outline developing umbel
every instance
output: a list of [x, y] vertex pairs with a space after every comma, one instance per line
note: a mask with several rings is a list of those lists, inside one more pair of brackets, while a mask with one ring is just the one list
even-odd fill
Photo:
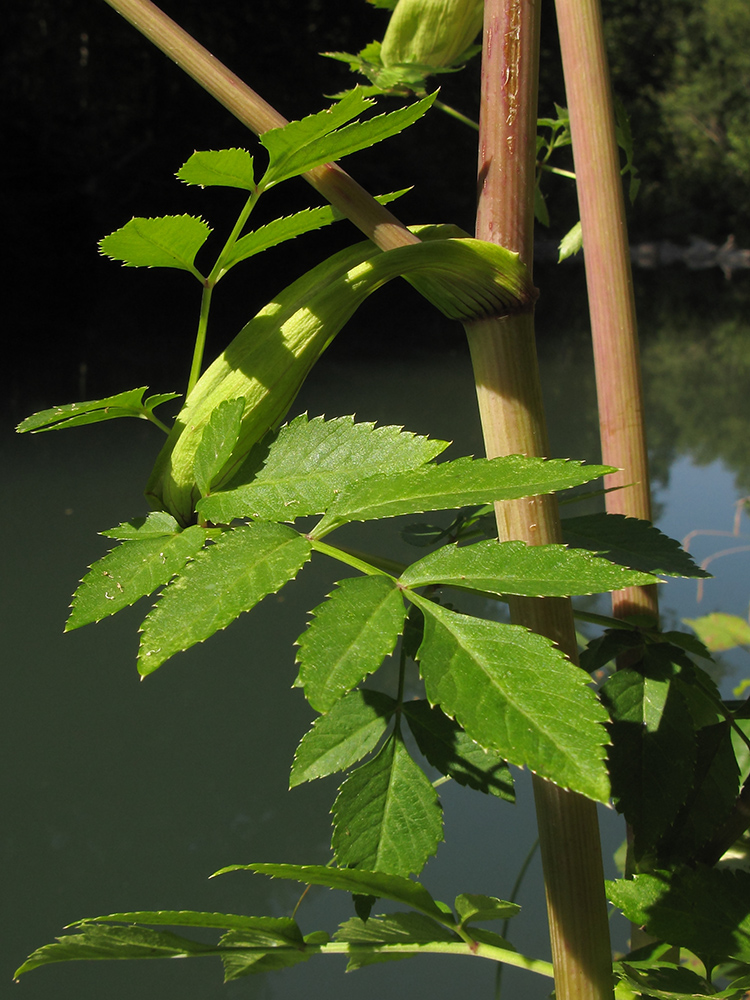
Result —
[[475, 40], [482, 27], [484, 0], [398, 0], [383, 40], [380, 54], [383, 65], [387, 67], [399, 65], [418, 65], [438, 68], [449, 66], [460, 61]]

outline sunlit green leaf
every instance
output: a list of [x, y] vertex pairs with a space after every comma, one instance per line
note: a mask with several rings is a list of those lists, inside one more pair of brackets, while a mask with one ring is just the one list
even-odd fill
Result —
[[459, 723], [478, 744], [495, 749], [511, 763], [527, 767], [551, 781], [599, 801], [607, 802], [610, 789], [604, 761], [607, 734], [602, 724], [607, 715], [588, 685], [588, 675], [570, 663], [548, 639], [518, 626], [506, 625], [461, 615], [412, 594], [425, 616], [425, 636], [418, 655], [428, 698]]
[[418, 873], [443, 839], [441, 808], [434, 788], [422, 770], [414, 763], [400, 739], [392, 736], [375, 758], [356, 769], [343, 784], [332, 809], [334, 828], [332, 843], [336, 864], [400, 875]]
[[331, 711], [316, 720], [312, 728], [303, 738], [296, 752], [290, 775], [290, 787], [346, 769], [373, 750], [385, 732], [390, 718], [398, 704], [387, 695], [374, 691], [360, 690], [352, 692], [336, 702]]
[[466, 457], [393, 475], [384, 475], [363, 481], [342, 492], [328, 511], [316, 531], [329, 530], [343, 523], [467, 506], [548, 493], [569, 488], [592, 480], [612, 470], [608, 467], [598, 466], [563, 460], [549, 460], [514, 455], [490, 459], [473, 459]]
[[209, 186], [224, 186], [253, 191], [255, 187], [253, 165], [253, 157], [244, 149], [233, 148], [219, 150], [195, 151], [176, 173], [177, 178], [190, 185]]
[[612, 561], [643, 572], [690, 578], [709, 577], [710, 574], [696, 566], [691, 556], [683, 550], [677, 541], [668, 537], [649, 522], [619, 514], [597, 513], [578, 517], [564, 519], [562, 523], [563, 537], [567, 544], [603, 554]]
[[147, 386], [96, 400], [78, 402], [50, 408], [36, 413], [24, 419], [17, 427], [18, 433], [52, 430], [77, 426], [123, 417], [138, 417], [149, 420], [155, 406], [178, 397], [178, 393], [170, 393], [149, 397], [143, 402], [142, 398]]
[[145, 537], [124, 541], [92, 565], [74, 594], [71, 613], [65, 627], [67, 631], [98, 621], [123, 609], [167, 583], [203, 546], [209, 534], [207, 529], [192, 525], [183, 531], [154, 535], [146, 532]]
[[303, 866], [282, 864], [254, 863], [242, 865], [232, 865], [219, 870], [215, 875], [242, 870], [251, 871], [271, 877], [296, 881], [309, 885], [319, 885], [354, 893], [372, 895], [407, 905], [411, 908], [445, 922], [445, 915], [425, 888], [419, 883], [411, 879], [380, 871], [371, 871], [330, 866]]
[[297, 658], [300, 668], [295, 685], [305, 688], [305, 695], [312, 707], [321, 712], [328, 711], [340, 697], [352, 689], [368, 674], [378, 669], [385, 658], [391, 654], [403, 627], [405, 610], [401, 592], [390, 577], [378, 575], [348, 578], [341, 581], [326, 601], [313, 610], [314, 616], [307, 629], [299, 638]]
[[138, 665], [141, 675], [150, 674], [174, 654], [208, 638], [231, 623], [242, 611], [248, 611], [269, 594], [274, 593], [295, 576], [310, 556], [310, 544], [303, 536], [283, 525], [260, 522], [225, 532], [215, 543], [200, 552], [178, 579], [164, 590], [156, 606], [143, 623]]
[[211, 417], [202, 434], [200, 443], [195, 453], [195, 463], [194, 467], [196, 482], [202, 496], [208, 495], [213, 480], [221, 470], [231, 455], [237, 442], [245, 407], [245, 398], [222, 401], [212, 413]]
[[[324, 513], [341, 490], [353, 483], [388, 470], [398, 472], [416, 468], [429, 462], [447, 448], [448, 442], [416, 435], [395, 426], [377, 426], [371, 422], [355, 422], [351, 415], [327, 420], [322, 417], [309, 418], [303, 413], [260, 443], [227, 492], [220, 492], [200, 504], [200, 511], [206, 518], [227, 523], [237, 517], [251, 516], [274, 520], [292, 520], [298, 516]], [[238, 485], [239, 478], [251, 480], [245, 485]]]
[[427, 701], [406, 701], [403, 707], [403, 713], [422, 753], [433, 767], [461, 784], [482, 792], [494, 795], [511, 802], [515, 801], [513, 778], [505, 760], [497, 752], [480, 747], [454, 720], [446, 716], [438, 707], [432, 708]]
[[562, 545], [530, 546], [521, 541], [500, 542], [490, 540], [464, 546], [449, 545], [429, 554], [410, 566], [401, 576], [400, 583], [410, 587], [417, 587], [438, 583], [470, 588], [502, 596], [506, 594], [533, 596], [565, 596], [597, 593], [658, 582], [653, 576], [634, 572], [580, 550], [569, 549]]
[[261, 189], [266, 189], [290, 177], [297, 176], [312, 168], [341, 158], [397, 134], [418, 119], [429, 109], [436, 95], [431, 95], [413, 104], [368, 120], [347, 124], [373, 104], [357, 88], [329, 109], [283, 127], [264, 132], [259, 139], [270, 155], [269, 168], [260, 182]]
[[583, 240], [581, 223], [579, 221], [567, 232], [560, 242], [559, 249], [558, 263], [580, 252], [583, 246]]
[[195, 256], [211, 232], [211, 228], [202, 219], [187, 215], [153, 218], [134, 218], [124, 226], [102, 239], [99, 244], [101, 253], [130, 267], [166, 267], [187, 270], [200, 278], [194, 267]]

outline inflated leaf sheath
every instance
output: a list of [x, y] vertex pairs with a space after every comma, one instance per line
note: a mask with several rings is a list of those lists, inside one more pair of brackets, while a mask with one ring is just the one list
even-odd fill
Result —
[[340, 252], [287, 287], [248, 324], [203, 375], [188, 398], [154, 467], [145, 493], [157, 507], [173, 514], [182, 525], [192, 523], [199, 494], [194, 475], [195, 455], [204, 430], [215, 408], [225, 400], [244, 398], [246, 402], [238, 441], [230, 459], [212, 484], [215, 489], [230, 480], [255, 443], [282, 419], [310, 370], [336, 334], [369, 294], [396, 276], [408, 275], [425, 295], [449, 317], [464, 320], [509, 313], [532, 302], [535, 294], [526, 270], [515, 254], [489, 243], [454, 237], [455, 227], [425, 227], [418, 232], [423, 242], [381, 253], [370, 241]]

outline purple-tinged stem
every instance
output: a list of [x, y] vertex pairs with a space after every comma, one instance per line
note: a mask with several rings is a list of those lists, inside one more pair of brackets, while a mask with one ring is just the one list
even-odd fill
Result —
[[[486, 0], [479, 152], [479, 201], [476, 236], [516, 250], [529, 268], [533, 257], [533, 212], [539, 35], [539, 4], [533, 0]], [[558, 1000], [606, 1000], [612, 997], [611, 955], [597, 814], [593, 802], [539, 778], [533, 780], [545, 881], [556, 990]], [[540, 456], [549, 454], [534, 336], [533, 312], [469, 324], [467, 328], [487, 456], [517, 453]], [[496, 505], [500, 539], [521, 539], [531, 544], [559, 543], [562, 534], [554, 497], [539, 497]], [[553, 639], [573, 662], [577, 662], [577, 645], [570, 601], [558, 599], [516, 599], [510, 604], [513, 620]]]
[[[583, 240], [594, 353], [603, 462], [622, 470], [607, 477], [606, 485], [626, 487], [606, 495], [607, 511], [651, 520], [651, 506], [636, 319], [623, 190], [600, 0], [555, 0], [571, 130]], [[655, 586], [623, 590], [612, 596], [615, 615], [637, 614], [659, 615]]]

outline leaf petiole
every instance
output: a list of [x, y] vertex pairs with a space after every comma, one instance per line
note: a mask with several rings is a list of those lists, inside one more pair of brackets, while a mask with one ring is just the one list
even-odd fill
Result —
[[227, 262], [235, 245], [241, 234], [251, 213], [263, 192], [257, 186], [250, 194], [216, 262], [207, 279], [207, 283], [214, 287], [233, 265]]
[[186, 399], [200, 378], [204, 354], [209, 313], [213, 288], [208, 279], [203, 284], [198, 326], [194, 348], [192, 362], [186, 390]]
[[353, 552], [329, 544], [317, 539], [310, 533], [306, 536], [313, 549], [331, 557], [367, 575], [376, 575], [391, 576], [392, 574], [381, 568], [374, 563], [367, 561]]
[[215, 264], [207, 278], [201, 279], [203, 286], [198, 327], [186, 393], [187, 398], [200, 377], [203, 364], [207, 327], [213, 289], [218, 282], [227, 272], [232, 265], [227, 261], [248, 219], [260, 196], [261, 192], [257, 187], [249, 196]]

